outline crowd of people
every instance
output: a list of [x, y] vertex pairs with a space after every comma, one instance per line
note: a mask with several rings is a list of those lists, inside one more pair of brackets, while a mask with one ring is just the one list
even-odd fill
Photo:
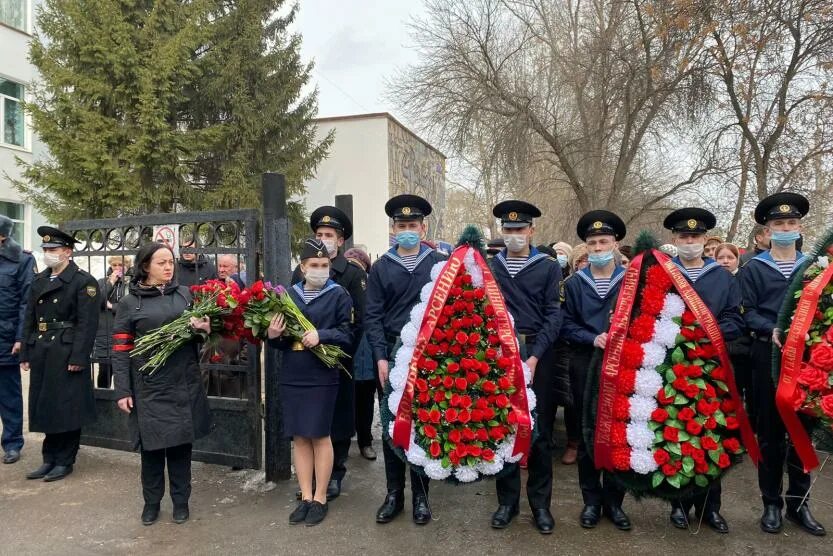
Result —
[[[11, 222], [0, 218], [0, 309], [5, 317], [0, 342], [0, 406], [2, 410], [4, 463], [17, 462], [23, 445], [20, 369], [30, 372], [29, 430], [44, 433], [43, 464], [26, 478], [58, 481], [72, 472], [82, 428], [96, 418], [90, 362], [98, 362], [97, 386], [116, 389], [119, 409], [128, 414], [133, 445], [141, 453], [142, 521], [146, 526], [158, 521], [167, 468], [175, 523], [188, 520], [193, 442], [211, 431], [206, 385], [200, 373], [200, 346], [197, 340], [185, 344], [151, 377], [138, 372], [144, 358], [129, 356], [138, 338], [180, 316], [192, 303], [188, 286], [216, 278], [247, 283], [235, 257], [219, 256], [215, 264], [205, 256], [183, 253], [178, 260], [167, 246], [155, 243], [143, 246], [133, 259], [110, 258], [106, 277], [96, 280], [70, 260], [76, 239], [56, 228], [39, 228], [47, 269], [35, 275], [32, 257], [11, 239]], [[431, 203], [416, 195], [398, 195], [385, 204], [395, 245], [375, 262], [360, 248], [343, 249], [353, 232], [351, 220], [336, 207], [319, 207], [310, 217], [311, 230], [287, 291], [314, 328], [296, 342], [286, 339], [284, 318], [277, 314], [268, 328], [269, 346], [284, 352], [280, 384], [284, 432], [293, 442], [299, 502], [289, 517], [290, 524], [318, 525], [326, 518], [329, 502], [340, 496], [353, 436], [363, 458], [376, 459], [372, 431], [376, 400], [380, 400], [401, 341], [399, 336], [436, 264], [447, 257], [426, 240]], [[545, 217], [532, 203], [512, 199], [495, 205], [493, 214], [501, 223], [501, 237], [488, 242], [489, 265], [513, 319], [523, 360], [533, 372], [538, 430], [525, 462], [527, 500], [536, 529], [543, 534], [553, 533], [553, 425], [558, 407], [563, 407], [568, 441], [561, 462], [577, 465], [584, 507], [577, 519], [582, 527], [593, 528], [605, 517], [622, 531], [633, 528], [625, 509], [625, 491], [614, 478], [597, 469], [582, 436], [584, 395], [593, 351], [606, 348], [609, 319], [634, 249], [621, 243], [628, 233], [622, 218], [606, 210], [589, 211], [576, 221], [577, 245], [562, 240], [536, 246], [535, 220]], [[708, 234], [718, 226], [714, 214], [697, 206], [674, 210], [663, 222], [672, 241], [662, 246], [718, 321], [763, 454], [757, 476], [764, 508], [759, 527], [770, 534], [781, 531], [783, 514], [812, 535], [825, 535], [806, 501], [812, 483], [796, 458], [774, 405], [774, 385], [769, 371], [771, 351], [783, 338], [774, 325], [788, 284], [807, 259], [800, 251], [801, 223], [810, 205], [800, 194], [780, 193], [762, 200], [756, 210], [755, 246], [747, 251]], [[429, 479], [412, 468], [393, 450], [385, 430], [381, 443], [387, 494], [374, 516], [377, 523], [391, 523], [404, 510], [406, 482], [410, 479], [413, 522], [423, 526], [430, 522]], [[670, 520], [676, 527], [687, 528], [692, 512], [720, 534], [730, 530], [721, 513], [720, 480], [695, 496], [682, 496], [670, 506]], [[508, 528], [520, 510], [522, 465], [515, 465], [495, 481], [498, 505], [489, 522], [494, 529]], [[322, 364], [309, 350], [322, 343], [337, 345], [352, 355], [345, 373]], [[209, 319], [191, 320], [193, 329], [211, 332]], [[785, 464], [789, 480], [785, 497], [782, 487]]]

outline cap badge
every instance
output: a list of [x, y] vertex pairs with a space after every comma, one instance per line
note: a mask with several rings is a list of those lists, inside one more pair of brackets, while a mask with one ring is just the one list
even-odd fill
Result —
[[782, 213], [789, 213], [791, 209], [790, 205], [784, 204], [779, 207], [779, 211]]
[[401, 209], [401, 213], [406, 216], [411, 214], [412, 211], [410, 207], [404, 207]]
[[694, 219], [690, 219], [687, 221], [687, 225], [689, 229], [696, 229], [697, 227], [697, 221]]
[[328, 215], [326, 215], [322, 217], [321, 222], [325, 223], [329, 223], [331, 220], [330, 216]]
[[317, 253], [317, 257], [323, 257], [323, 252], [319, 250]]
[[42, 238], [43, 241], [45, 242], [49, 242], [51, 240], [51, 236], [49, 235], [44, 235]]
[[508, 214], [508, 219], [511, 221], [517, 221], [518, 219], [518, 213], [513, 211]]
[[593, 229], [598, 230], [602, 228], [603, 227], [603, 223], [600, 221], [595, 221], [592, 225]]

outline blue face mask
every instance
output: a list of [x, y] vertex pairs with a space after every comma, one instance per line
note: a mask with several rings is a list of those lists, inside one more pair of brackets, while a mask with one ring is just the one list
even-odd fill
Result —
[[609, 264], [614, 258], [613, 252], [612, 250], [607, 252], [588, 254], [588, 261], [590, 265], [598, 267], [603, 267]]
[[800, 237], [800, 231], [773, 231], [771, 234], [771, 242], [779, 246], [786, 247], [796, 242]]
[[567, 267], [568, 261], [568, 259], [566, 255], [557, 255], [557, 260], [559, 264], [562, 269]]
[[418, 233], [411, 231], [404, 231], [396, 234], [395, 238], [398, 245], [406, 249], [411, 249], [417, 246], [420, 241], [420, 237]]

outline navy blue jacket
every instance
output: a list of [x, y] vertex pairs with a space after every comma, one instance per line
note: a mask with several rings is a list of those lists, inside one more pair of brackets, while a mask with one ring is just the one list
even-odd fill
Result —
[[536, 334], [535, 342], [527, 354], [540, 359], [553, 344], [558, 337], [562, 318], [560, 305], [559, 286], [561, 282], [561, 269], [556, 260], [532, 247], [528, 261], [512, 278], [506, 265], [506, 250], [501, 251], [491, 261], [491, 269], [504, 297], [507, 307], [514, 319], [516, 332], [520, 334]]
[[412, 308], [419, 302], [421, 289], [431, 280], [430, 273], [435, 264], [446, 259], [444, 255], [423, 244], [420, 248], [417, 265], [411, 273], [402, 262], [394, 246], [374, 263], [369, 274], [366, 295], [365, 320], [365, 331], [373, 353], [374, 361], [389, 359], [388, 337], [398, 337], [403, 326], [409, 321]]
[[732, 274], [711, 258], [704, 258], [704, 266], [696, 281], [692, 282], [678, 256], [672, 259], [681, 270], [718, 322], [724, 341], [728, 342], [737, 339], [745, 333], [745, 326], [741, 312], [741, 295], [739, 283]]
[[[330, 344], [340, 347], [346, 351], [351, 348], [353, 341], [352, 321], [353, 317], [353, 304], [348, 292], [332, 280], [328, 280], [317, 297], [306, 303], [303, 294], [303, 282], [299, 282], [287, 290], [292, 299], [304, 315], [313, 325], [318, 333], [320, 344]], [[279, 383], [300, 386], [324, 386], [339, 384], [339, 371], [335, 368], [328, 367], [308, 349], [292, 350], [294, 342], [282, 336], [269, 341], [271, 345], [284, 351]]]
[[770, 337], [775, 327], [782, 304], [791, 280], [796, 272], [803, 271], [803, 267], [810, 259], [800, 252], [796, 252], [796, 261], [790, 278], [785, 277], [778, 268], [769, 251], [765, 251], [752, 258], [738, 272], [741, 287], [743, 316], [749, 331], [760, 337], [766, 338]]
[[32, 254], [24, 250], [11, 238], [7, 238], [0, 246], [0, 365], [19, 365], [18, 357], [11, 354], [14, 343], [23, 341], [23, 329], [26, 307], [31, 285], [35, 275], [35, 262]]
[[610, 321], [610, 315], [616, 303], [622, 280], [625, 275], [625, 269], [621, 266], [615, 266], [608, 292], [604, 298], [600, 297], [596, 290], [590, 267], [588, 266], [564, 280], [562, 297], [563, 321], [561, 329], [561, 337], [572, 344], [583, 345], [592, 345], [598, 335], [608, 330]]

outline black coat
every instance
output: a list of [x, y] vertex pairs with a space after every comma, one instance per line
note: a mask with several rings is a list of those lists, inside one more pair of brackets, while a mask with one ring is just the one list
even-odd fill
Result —
[[181, 285], [190, 287], [194, 285], [203, 284], [208, 280], [218, 279], [217, 270], [213, 263], [200, 254], [194, 261], [187, 261], [183, 259], [178, 259], [175, 269], [175, 281]]
[[17, 367], [19, 358], [11, 353], [14, 343], [18, 341], [23, 342], [23, 328], [25, 317], [26, 304], [30, 294], [30, 289], [34, 276], [34, 259], [30, 252], [23, 250], [12, 238], [8, 238], [0, 244], [0, 365], [11, 365]]
[[[95, 405], [90, 368], [90, 358], [99, 319], [99, 295], [96, 279], [71, 261], [55, 280], [50, 280], [51, 272], [49, 268], [37, 275], [32, 283], [30, 296], [27, 304], [24, 328], [24, 339], [20, 360], [30, 364], [29, 412], [29, 427], [31, 432], [58, 433], [76, 430], [96, 420]], [[83, 368], [80, 372], [68, 372], [69, 365], [77, 365]]]
[[115, 389], [120, 398], [133, 396], [134, 407], [129, 416], [130, 430], [135, 449], [156, 450], [193, 442], [209, 433], [212, 427], [208, 402], [201, 378], [198, 360], [198, 344], [195, 340], [186, 344], [172, 354], [165, 364], [149, 376], [138, 371], [148, 360], [144, 357], [130, 357], [129, 351], [134, 341], [151, 331], [178, 318], [193, 302], [187, 287], [170, 284], [161, 291], [156, 288], [142, 288], [132, 282], [128, 294], [119, 303], [114, 326], [114, 344], [112, 356]]
[[[118, 279], [115, 284], [111, 284], [109, 277], [100, 279], [98, 283], [100, 294], [100, 317], [92, 356], [94, 360], [101, 361], [109, 360], [112, 347], [112, 339], [114, 320], [119, 301], [127, 294], [127, 288], [130, 277], [126, 276]], [[111, 304], [112, 308], [107, 309], [107, 301]]]

